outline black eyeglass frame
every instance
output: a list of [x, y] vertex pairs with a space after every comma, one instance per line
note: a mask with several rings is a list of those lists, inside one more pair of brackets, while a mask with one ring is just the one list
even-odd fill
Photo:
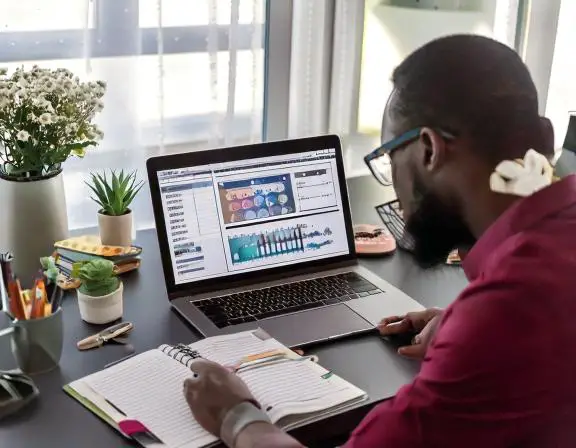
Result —
[[[384, 143], [364, 157], [364, 161], [370, 170], [372, 174], [378, 181], [384, 185], [389, 185], [383, 183], [379, 177], [374, 171], [374, 168], [370, 161], [386, 155], [390, 155], [394, 151], [403, 147], [419, 139], [422, 131], [425, 127], [419, 127], [407, 131], [395, 138]], [[456, 138], [455, 134], [440, 129], [432, 128], [435, 131], [442, 137], [447, 140], [452, 140]]]

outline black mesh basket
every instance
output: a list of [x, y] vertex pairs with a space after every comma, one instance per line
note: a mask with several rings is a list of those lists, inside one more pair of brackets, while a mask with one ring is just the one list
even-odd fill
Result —
[[407, 251], [413, 251], [414, 243], [411, 236], [405, 232], [405, 225], [401, 208], [398, 200], [394, 200], [377, 206], [376, 209], [383, 222], [396, 240], [398, 247]]
[[[397, 242], [398, 247], [409, 252], [413, 252], [414, 244], [412, 237], [405, 230], [405, 223], [403, 217], [403, 212], [397, 199], [377, 206], [376, 209], [383, 222]], [[451, 265], [460, 265], [460, 259], [455, 250], [446, 260], [446, 264]]]

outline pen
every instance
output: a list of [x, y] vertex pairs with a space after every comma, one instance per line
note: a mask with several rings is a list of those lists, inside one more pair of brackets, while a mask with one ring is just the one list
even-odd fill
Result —
[[52, 309], [52, 313], [54, 313], [60, 308], [63, 297], [64, 292], [59, 286], [55, 285], [54, 290], [52, 296], [51, 303]]

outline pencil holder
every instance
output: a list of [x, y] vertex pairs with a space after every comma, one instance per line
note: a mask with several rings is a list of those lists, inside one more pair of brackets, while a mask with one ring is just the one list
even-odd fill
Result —
[[11, 337], [11, 341], [12, 351], [19, 368], [26, 374], [34, 374], [46, 372], [51, 370], [58, 366], [61, 357], [63, 342], [63, 330], [62, 311], [59, 309], [49, 316], [41, 318], [25, 320], [15, 320], [9, 328], [0, 331], [0, 337]]

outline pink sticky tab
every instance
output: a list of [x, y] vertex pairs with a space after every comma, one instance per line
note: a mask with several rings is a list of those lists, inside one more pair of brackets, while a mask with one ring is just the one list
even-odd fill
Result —
[[119, 423], [119, 426], [122, 432], [128, 436], [131, 437], [136, 434], [147, 433], [151, 432], [140, 422], [136, 420], [124, 420]]

